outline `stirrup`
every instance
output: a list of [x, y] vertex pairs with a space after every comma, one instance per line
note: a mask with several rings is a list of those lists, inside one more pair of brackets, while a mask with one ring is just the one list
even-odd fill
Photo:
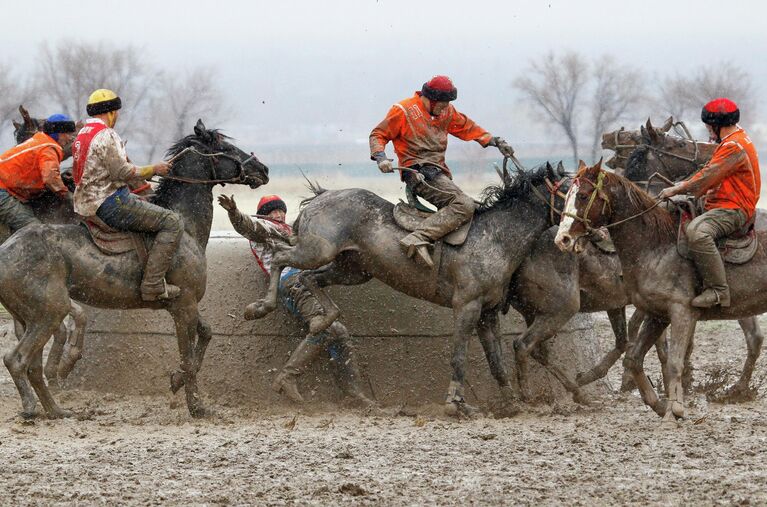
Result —
[[163, 280], [163, 285], [164, 291], [161, 293], [148, 293], [142, 292], [141, 296], [143, 301], [162, 301], [171, 300], [176, 298], [180, 296], [181, 290], [180, 288], [174, 285], [169, 284]]

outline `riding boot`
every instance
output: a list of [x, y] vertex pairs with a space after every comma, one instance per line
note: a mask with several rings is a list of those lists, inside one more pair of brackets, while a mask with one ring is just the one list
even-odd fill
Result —
[[334, 376], [339, 387], [348, 399], [356, 405], [363, 407], [371, 407], [377, 404], [365, 395], [359, 384], [362, 377], [358, 366], [353, 348], [348, 342], [339, 340], [331, 344], [328, 348], [333, 366]]
[[694, 262], [698, 271], [703, 279], [705, 290], [699, 295], [692, 300], [692, 306], [702, 308], [709, 308], [718, 305], [722, 307], [730, 307], [730, 293], [727, 281], [724, 263], [719, 253], [698, 252], [694, 252]]
[[180, 288], [165, 281], [165, 275], [169, 268], [179, 244], [183, 230], [180, 219], [173, 214], [169, 214], [163, 222], [163, 228], [157, 234], [148, 255], [141, 285], [142, 300], [148, 301], [174, 299], [180, 295]]
[[297, 386], [297, 378], [319, 355], [323, 349], [322, 344], [316, 342], [314, 337], [309, 336], [303, 340], [293, 352], [281, 371], [275, 379], [272, 385], [272, 389], [276, 392], [286, 395], [292, 401], [298, 403], [303, 403], [304, 399], [300, 393]]
[[429, 267], [433, 267], [434, 264], [428, 249], [432, 244], [428, 239], [423, 239], [419, 233], [413, 232], [400, 240], [400, 244], [406, 252], [408, 257], [412, 257], [417, 254], [420, 259]]

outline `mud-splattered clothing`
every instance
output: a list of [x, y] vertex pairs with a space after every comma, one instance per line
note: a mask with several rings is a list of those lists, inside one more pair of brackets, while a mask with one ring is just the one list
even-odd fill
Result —
[[492, 140], [491, 134], [460, 112], [450, 103], [439, 116], [433, 118], [423, 105], [420, 91], [413, 96], [392, 106], [383, 121], [374, 128], [369, 137], [371, 157], [375, 161], [375, 154], [384, 152], [387, 142], [392, 142], [401, 167], [409, 167], [416, 165], [435, 165], [452, 178], [445, 161], [445, 154], [449, 134], [467, 141], [475, 140], [485, 147]]
[[63, 197], [67, 195], [68, 191], [61, 178], [60, 171], [60, 163], [63, 158], [63, 150], [55, 140], [43, 132], [37, 132], [33, 137], [0, 155], [0, 189], [4, 189], [9, 194], [22, 202], [27, 202], [40, 196], [44, 191], [49, 190]]
[[275, 252], [288, 246], [288, 241], [292, 233], [292, 228], [288, 224], [261, 218], [251, 217], [237, 210], [236, 210], [228, 212], [230, 221], [236, 232], [243, 236], [250, 241], [250, 246], [259, 266], [268, 277], [270, 275], [271, 261]]
[[[133, 185], [135, 188], [137, 180], [142, 179], [142, 169], [128, 161], [123, 143], [115, 130], [107, 127], [101, 120], [92, 118], [88, 120], [78, 135], [73, 146], [73, 158], [86, 157], [82, 166], [82, 177], [74, 193], [74, 208], [77, 213], [87, 217], [96, 215], [97, 210], [106, 199], [122, 187]], [[87, 153], [81, 154], [79, 152], [83, 137], [87, 136], [95, 127], [101, 129], [90, 141]]]
[[747, 220], [753, 216], [760, 193], [760, 173], [757, 153], [751, 140], [743, 129], [739, 129], [725, 137], [716, 149], [710, 161], [688, 181], [682, 185], [682, 191], [699, 196], [706, 195], [705, 206], [706, 211], [720, 208], [744, 210]]

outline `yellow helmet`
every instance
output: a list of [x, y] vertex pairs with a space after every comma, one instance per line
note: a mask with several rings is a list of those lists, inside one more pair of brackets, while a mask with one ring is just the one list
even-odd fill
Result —
[[106, 89], [98, 89], [90, 95], [86, 109], [89, 116], [94, 116], [118, 110], [121, 108], [121, 100], [114, 91]]

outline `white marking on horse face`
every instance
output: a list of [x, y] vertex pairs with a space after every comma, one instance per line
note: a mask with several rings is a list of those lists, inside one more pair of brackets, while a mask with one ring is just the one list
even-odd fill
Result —
[[574, 179], [565, 199], [564, 210], [555, 239], [555, 244], [563, 251], [568, 251], [572, 249], [574, 244], [570, 235], [570, 228], [575, 221], [573, 217], [577, 211], [575, 205], [575, 198], [578, 192], [579, 186], [578, 180]]

